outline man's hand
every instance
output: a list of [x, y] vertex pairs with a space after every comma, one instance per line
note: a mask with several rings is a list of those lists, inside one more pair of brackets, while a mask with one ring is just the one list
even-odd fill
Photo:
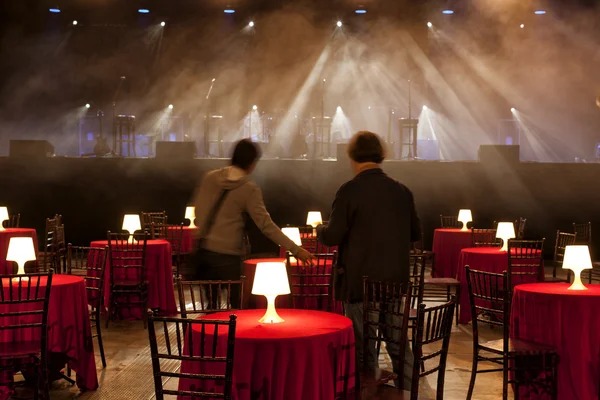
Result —
[[298, 260], [302, 262], [303, 265], [308, 266], [312, 266], [313, 264], [313, 260], [315, 260], [315, 256], [303, 248], [301, 246], [299, 250], [295, 256]]

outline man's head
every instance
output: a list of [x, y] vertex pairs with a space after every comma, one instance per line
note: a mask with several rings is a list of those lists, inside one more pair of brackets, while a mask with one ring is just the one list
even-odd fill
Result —
[[257, 144], [248, 139], [243, 139], [238, 142], [235, 147], [233, 153], [231, 161], [231, 165], [239, 168], [245, 171], [249, 174], [253, 171], [257, 163], [261, 156], [261, 151]]
[[359, 172], [366, 164], [374, 163], [375, 164], [381, 164], [385, 157], [385, 151], [379, 137], [374, 133], [367, 131], [358, 131], [351, 139], [348, 145], [347, 151], [350, 159], [352, 167], [355, 172]]

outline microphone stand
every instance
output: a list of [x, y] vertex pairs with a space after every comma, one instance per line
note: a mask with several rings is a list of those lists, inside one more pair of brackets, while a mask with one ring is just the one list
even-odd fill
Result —
[[[413, 131], [412, 117], [411, 96], [411, 82], [412, 81], [408, 80], [408, 116], [409, 138], [409, 142], [412, 142], [411, 137], [412, 137]], [[407, 158], [409, 159], [413, 159], [412, 143], [409, 146]], [[416, 138], [412, 138], [413, 140]]]
[[209, 145], [210, 146], [209, 140], [210, 116], [210, 97], [216, 78], [212, 78], [211, 84], [207, 93], [206, 98], [207, 103], [206, 106], [204, 134], [204, 153], [205, 157], [210, 157]]

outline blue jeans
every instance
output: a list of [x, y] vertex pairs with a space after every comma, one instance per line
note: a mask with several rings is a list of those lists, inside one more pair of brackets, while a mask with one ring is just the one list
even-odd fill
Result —
[[[369, 368], [375, 368], [379, 367], [377, 350], [375, 341], [370, 341], [365, 356], [365, 349], [363, 349], [364, 339], [363, 331], [364, 327], [363, 322], [363, 303], [353, 303], [345, 302], [345, 316], [352, 320], [356, 343], [357, 360], [359, 366], [363, 366], [363, 359], [366, 355], [366, 366]], [[403, 376], [403, 390], [411, 391], [411, 387], [413, 370], [413, 354], [407, 341], [405, 346], [404, 363], [401, 369], [400, 360], [400, 347], [398, 344], [385, 341], [387, 351], [391, 359], [393, 368], [393, 372], [399, 376]], [[383, 332], [383, 339], [388, 338], [395, 341], [399, 341], [400, 337], [400, 330], [390, 328], [388, 332]], [[400, 326], [402, 322], [402, 318], [398, 316], [392, 316], [386, 313], [386, 323], [391, 325]], [[381, 315], [376, 312], [370, 312], [369, 317], [370, 321], [378, 321]], [[376, 337], [377, 331], [375, 326], [369, 326], [369, 337]], [[395, 381], [396, 387], [400, 387], [399, 382]]]

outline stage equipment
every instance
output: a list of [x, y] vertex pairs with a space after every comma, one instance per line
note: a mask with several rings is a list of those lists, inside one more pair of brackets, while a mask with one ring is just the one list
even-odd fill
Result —
[[182, 160], [190, 160], [195, 158], [197, 154], [196, 142], [191, 141], [181, 142], [159, 141], [156, 144], [156, 158], [159, 159]]
[[330, 158], [331, 134], [331, 127], [332, 119], [328, 116], [322, 117], [312, 117], [312, 128], [313, 132], [312, 141], [312, 159], [326, 158]]
[[125, 156], [132, 157], [136, 157], [135, 116], [131, 115], [119, 115], [114, 118], [113, 125], [113, 153], [118, 156]]
[[419, 120], [414, 118], [401, 118], [398, 119], [400, 132], [400, 159], [413, 160], [417, 158], [417, 138], [418, 126]]
[[54, 156], [54, 146], [45, 140], [10, 140], [9, 145], [9, 156], [16, 158], [44, 158]]
[[482, 145], [479, 147], [478, 158], [480, 162], [488, 164], [496, 164], [500, 165], [505, 164], [516, 164], [520, 162], [519, 152], [520, 154], [520, 146], [516, 145]]
[[179, 141], [184, 141], [185, 137], [185, 121], [183, 117], [177, 116], [167, 116], [162, 119], [161, 128], [161, 140], [174, 142]]
[[91, 114], [83, 116], [79, 121], [79, 135], [78, 139], [79, 147], [78, 155], [84, 157], [96, 156], [101, 157], [111, 152], [110, 148], [106, 143], [106, 139], [103, 135], [103, 119], [104, 115], [103, 111], [98, 110], [96, 115]]
[[[210, 146], [210, 140], [209, 135], [212, 122], [216, 121], [220, 123], [223, 117], [219, 115], [214, 115], [212, 111], [211, 102], [212, 98], [210, 97], [215, 84], [216, 78], [213, 78], [207, 92], [205, 108], [204, 127], [203, 155], [206, 157], [211, 157]], [[221, 140], [220, 126], [219, 127], [218, 144]], [[222, 153], [219, 151], [219, 155]]]

